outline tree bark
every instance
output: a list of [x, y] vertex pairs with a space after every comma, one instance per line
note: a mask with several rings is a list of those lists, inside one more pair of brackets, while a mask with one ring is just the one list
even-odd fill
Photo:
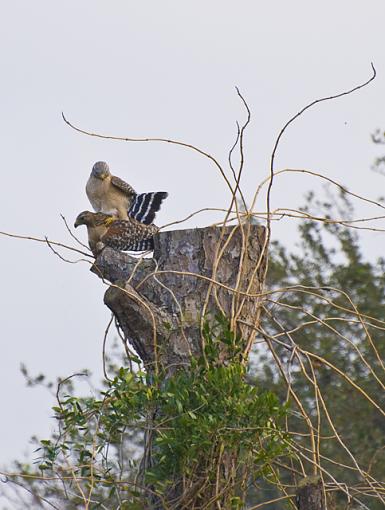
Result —
[[216, 227], [162, 232], [155, 236], [154, 258], [135, 258], [127, 254], [106, 248], [97, 259], [92, 269], [96, 274], [112, 283], [104, 298], [105, 303], [112, 311], [125, 335], [143, 361], [147, 369], [152, 370], [157, 363], [172, 374], [176, 368], [189, 366], [190, 357], [202, 354], [201, 324], [203, 320], [211, 321], [216, 314], [221, 313], [232, 320], [232, 325], [246, 344], [255, 333], [254, 327], [258, 323], [261, 281], [265, 271], [266, 260], [262, 253], [265, 236], [264, 228], [250, 223], [241, 226], [220, 228]]
[[298, 510], [332, 510], [331, 501], [329, 499], [330, 505], [328, 505], [321, 478], [317, 476], [313, 476], [311, 477], [307, 477], [300, 481], [297, 492], [297, 504]]

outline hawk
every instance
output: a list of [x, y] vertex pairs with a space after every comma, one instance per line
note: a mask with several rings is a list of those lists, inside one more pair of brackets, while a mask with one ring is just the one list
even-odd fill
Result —
[[80, 225], [86, 225], [88, 233], [88, 239], [90, 248], [95, 257], [106, 245], [116, 250], [129, 251], [142, 251], [153, 250], [154, 246], [153, 235], [159, 231], [158, 227], [152, 224], [147, 225], [140, 222], [132, 217], [128, 217], [127, 220], [121, 220], [115, 217], [101, 212], [95, 213], [88, 211], [84, 211], [77, 216], [74, 226], [76, 228]]
[[101, 161], [95, 163], [90, 176], [86, 185], [86, 193], [95, 211], [115, 216], [123, 220], [127, 220], [131, 216], [142, 223], [149, 224], [153, 222], [156, 213], [160, 208], [162, 201], [168, 196], [168, 192], [151, 192], [139, 194], [128, 184], [118, 177], [111, 175], [108, 164]]

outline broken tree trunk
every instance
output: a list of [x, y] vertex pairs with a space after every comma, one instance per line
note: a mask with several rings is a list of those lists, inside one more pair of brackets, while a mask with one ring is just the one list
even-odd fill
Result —
[[[204, 344], [202, 329], [205, 322], [214, 324], [216, 315], [221, 314], [230, 322], [231, 330], [236, 332], [242, 343], [241, 348], [246, 358], [255, 336], [260, 312], [261, 291], [266, 268], [265, 229], [249, 222], [235, 227], [212, 227], [197, 229], [162, 232], [156, 235], [153, 258], [136, 258], [124, 253], [105, 248], [95, 262], [92, 271], [112, 283], [105, 294], [104, 301], [114, 314], [126, 340], [134, 347], [150, 374], [161, 369], [166, 379], [180, 369], [188, 369], [192, 357], [202, 356]], [[166, 508], [181, 508], [177, 502], [182, 497], [183, 489], [181, 481], [176, 479], [173, 487], [166, 496], [166, 500], [175, 502]], [[153, 444], [151, 437], [147, 437], [148, 450], [145, 455], [144, 468], [151, 466]], [[148, 508], [160, 510], [165, 508], [164, 504], [155, 497], [149, 496]], [[220, 355], [225, 362], [227, 353], [224, 349]]]
[[263, 227], [247, 223], [242, 226], [221, 228], [217, 227], [161, 232], [155, 238], [154, 258], [137, 259], [127, 254], [106, 248], [97, 259], [92, 270], [112, 284], [105, 294], [105, 303], [114, 314], [125, 336], [135, 349], [148, 370], [153, 370], [158, 363], [167, 371], [174, 372], [178, 367], [188, 366], [190, 358], [201, 354], [202, 348], [201, 326], [204, 320], [209, 320], [219, 313], [232, 320], [232, 327], [245, 340], [245, 349], [255, 333], [254, 327], [258, 324], [261, 281], [265, 271], [265, 258], [262, 253], [265, 238]]

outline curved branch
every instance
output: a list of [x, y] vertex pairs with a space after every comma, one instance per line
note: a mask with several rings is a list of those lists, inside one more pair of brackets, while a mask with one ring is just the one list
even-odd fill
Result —
[[[365, 82], [354, 87], [349, 90], [333, 95], [314, 100], [299, 111], [287, 121], [280, 131], [276, 139], [270, 159], [270, 178], [267, 193], [267, 198], [266, 198], [268, 218], [267, 219], [267, 242], [270, 238], [270, 220], [269, 220], [271, 192], [274, 178], [274, 166], [276, 154], [282, 137], [290, 125], [306, 111], [319, 103], [339, 98], [350, 94], [366, 86], [374, 80], [377, 74], [373, 63], [371, 63], [372, 72], [372, 76], [367, 80]], [[253, 199], [252, 208], [253, 210], [256, 198], [256, 194]]]
[[119, 141], [134, 142], [160, 142], [167, 143], [180, 146], [191, 149], [197, 152], [212, 161], [219, 171], [226, 183], [228, 187], [232, 194], [234, 194], [234, 190], [223, 169], [219, 162], [210, 154], [195, 146], [187, 143], [175, 140], [158, 137], [138, 138], [128, 137], [124, 137], [109, 135], [105, 135], [92, 132], [79, 128], [67, 120], [67, 119], [62, 111], [62, 117], [65, 123], [70, 127], [76, 131], [85, 135], [99, 138], [104, 139]]
[[[46, 238], [43, 239], [34, 237], [14, 234], [9, 233], [4, 231], [0, 231], [0, 235], [13, 238], [26, 240], [30, 240], [43, 243], [50, 245], [53, 245], [64, 248], [71, 251], [81, 254], [85, 256], [93, 259], [95, 258], [92, 254], [84, 252], [73, 247], [60, 243], [53, 241], [51, 241]], [[49, 247], [52, 249], [52, 246]]]

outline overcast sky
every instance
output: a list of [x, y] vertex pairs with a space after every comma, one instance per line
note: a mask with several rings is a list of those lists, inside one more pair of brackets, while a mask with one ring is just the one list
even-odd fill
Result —
[[[15, 0], [3, 2], [0, 19], [0, 46], [1, 56], [0, 103], [1, 171], [0, 230], [72, 243], [59, 216], [62, 212], [71, 224], [80, 211], [91, 208], [83, 189], [94, 161], [107, 160], [113, 172], [128, 181], [137, 191], [167, 190], [170, 195], [157, 219], [159, 226], [178, 219], [201, 207], [226, 207], [230, 196], [214, 165], [196, 153], [169, 144], [112, 142], [88, 137], [71, 130], [61, 119], [61, 110], [76, 125], [96, 132], [132, 137], [160, 136], [190, 142], [215, 155], [224, 165], [235, 135], [235, 122], [245, 120], [245, 112], [234, 88], [238, 86], [252, 110], [252, 121], [245, 140], [246, 161], [243, 188], [249, 201], [258, 183], [267, 175], [270, 153], [279, 129], [295, 112], [314, 99], [346, 90], [370, 78], [372, 60], [378, 72], [376, 80], [363, 90], [332, 102], [320, 104], [301, 117], [288, 131], [277, 155], [277, 168], [307, 168], [342, 182], [350, 189], [375, 199], [384, 192], [385, 178], [369, 170], [375, 156], [381, 154], [381, 148], [372, 144], [369, 137], [376, 127], [385, 127], [385, 5], [383, 0], [265, 1], [196, 0], [192, 1], [72, 0]], [[34, 375], [43, 371], [49, 378], [64, 377], [87, 367], [93, 371], [95, 382], [102, 377], [101, 357], [103, 334], [110, 315], [102, 303], [105, 288], [85, 263], [70, 265], [59, 260], [42, 244], [0, 237], [3, 274], [0, 299], [2, 347], [0, 361], [2, 412], [0, 440], [1, 464], [22, 455], [33, 433], [46, 438], [54, 421], [50, 420], [52, 399], [44, 390], [26, 388], [18, 367], [23, 361]], [[305, 191], [320, 187], [315, 178], [291, 175], [277, 178], [273, 191], [273, 207], [295, 208], [302, 204]], [[274, 226], [274, 236], [293, 246], [295, 228], [291, 222]], [[364, 237], [371, 255], [384, 253], [384, 233]], [[191, 219], [185, 227], [204, 226], [218, 219], [211, 213]], [[358, 206], [358, 214], [377, 215], [379, 210]], [[78, 233], [85, 240], [86, 230]]]

